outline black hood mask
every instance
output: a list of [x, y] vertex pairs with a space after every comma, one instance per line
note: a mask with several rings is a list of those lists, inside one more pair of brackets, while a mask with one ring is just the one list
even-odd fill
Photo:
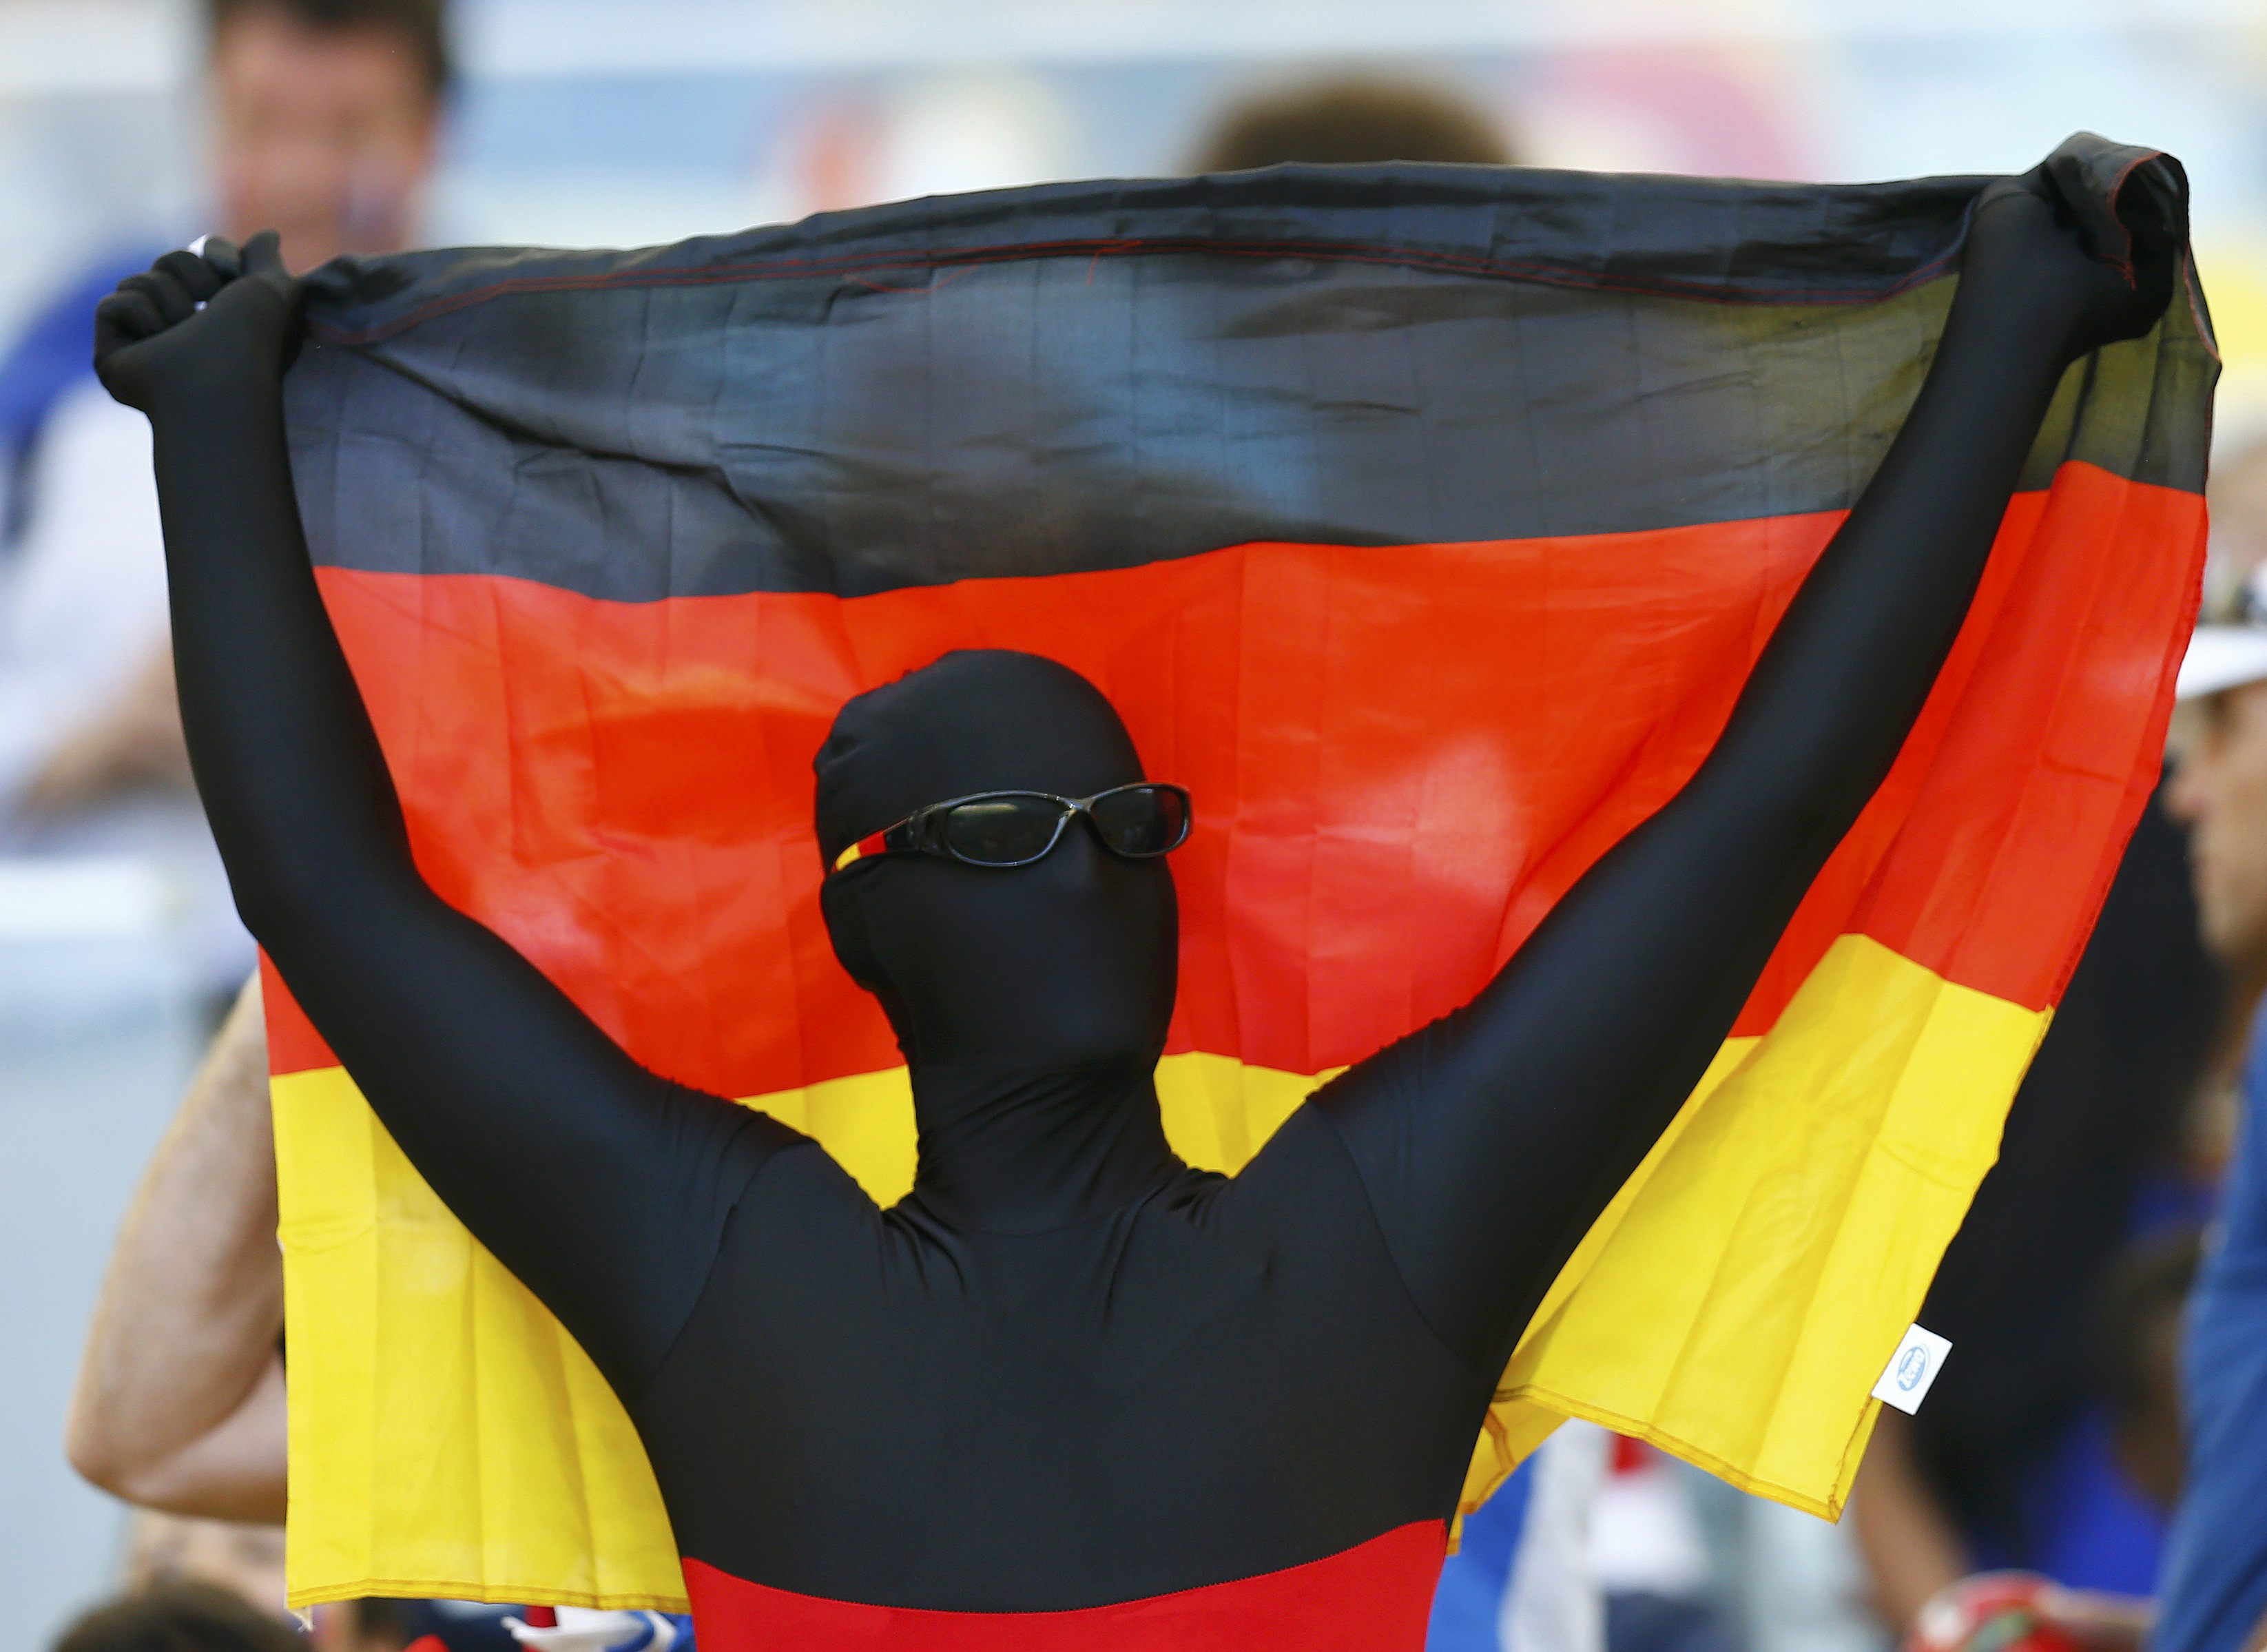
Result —
[[[1037, 1231], [1125, 1206], [1179, 1168], [1164, 1142], [1153, 1083], [1177, 989], [1178, 905], [1165, 861], [1128, 861], [1108, 853], [1082, 820], [1071, 822], [1051, 853], [1025, 868], [981, 869], [912, 852], [868, 857], [826, 878], [821, 905], [838, 958], [884, 1007], [910, 1069], [920, 1140], [914, 1199], [955, 1226], [993, 1231]], [[845, 704], [815, 760], [817, 833], [827, 866], [847, 846], [930, 804], [987, 790], [1030, 789], [1077, 798], [1146, 778], [1127, 731], [1102, 692], [1070, 668], [1031, 654], [960, 650]]]

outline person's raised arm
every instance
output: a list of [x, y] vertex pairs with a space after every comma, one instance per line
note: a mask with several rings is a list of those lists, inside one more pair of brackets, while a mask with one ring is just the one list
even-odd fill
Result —
[[103, 302], [97, 315], [97, 370], [114, 397], [150, 415], [166, 549], [177, 679], [192, 766], [244, 920], [409, 1158], [459, 1218], [569, 1325], [620, 1388], [641, 1387], [683, 1323], [730, 1205], [774, 1149], [798, 1137], [759, 1115], [666, 1082], [642, 1068], [510, 945], [435, 895], [414, 865], [399, 800], [365, 709], [323, 607], [302, 533], [288, 457], [280, 382], [298, 343], [301, 294], [267, 237], [167, 255]]
[[2022, 466], [2065, 366], [2102, 343], [2145, 333], [2167, 304], [2179, 245], [2159, 197], [2129, 188], [2133, 256], [2115, 265], [2090, 249], [2043, 170], [1985, 189], [1971, 219], [1955, 302], [1922, 389], [1884, 461], [1777, 626], [1711, 755], [1674, 799], [1599, 860], [1471, 1005], [1380, 1054], [1316, 1098], [1354, 1156], [1398, 1267], [1435, 1332], [1460, 1353], [1498, 1369], [1526, 1318], [1581, 1236], [1677, 1111], [1717, 1051], [1803, 894], [1889, 769], [1960, 629]]

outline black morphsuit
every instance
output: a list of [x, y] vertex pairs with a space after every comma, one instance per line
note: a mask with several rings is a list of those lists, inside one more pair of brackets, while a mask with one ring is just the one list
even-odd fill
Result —
[[[277, 383], [296, 335], [295, 290], [266, 248], [169, 256], [106, 304], [98, 356], [112, 391], [153, 417], [183, 711], [197, 775], [245, 920], [410, 1159], [480, 1239], [561, 1317], [621, 1394], [651, 1456], [683, 1552], [743, 1579], [832, 1599], [992, 1612], [1087, 1607], [1292, 1567], [1450, 1512], [1494, 1382], [1543, 1289], [1707, 1067], [1802, 893], [1888, 770], [1963, 618], [2007, 501], [2063, 366], [2099, 342], [2142, 332], [2165, 305], [2175, 248], [2168, 224], [2139, 222], [2139, 283], [2086, 253], [2037, 173], [1986, 194], [1937, 358], [1904, 430], [1771, 639], [1714, 752], [1678, 797], [1602, 858], [1471, 1004], [1368, 1059], [1316, 1095], [1235, 1178], [1190, 1171], [1167, 1148], [1151, 1079], [1175, 998], [1177, 905], [1168, 862], [1119, 860], [1076, 822], [1043, 861], [1006, 872], [905, 854], [862, 860], [827, 880], [822, 904], [840, 959], [884, 1004], [910, 1067], [921, 1140], [914, 1192], [881, 1212], [816, 1144], [780, 1123], [648, 1074], [509, 945], [433, 895], [412, 865], [394, 789], [312, 579], [292, 493]], [[818, 835], [826, 856], [929, 802], [999, 787], [1082, 796], [1143, 776], [1140, 757], [1102, 694], [1066, 668], [1023, 654], [957, 653], [847, 705], [817, 762]]]

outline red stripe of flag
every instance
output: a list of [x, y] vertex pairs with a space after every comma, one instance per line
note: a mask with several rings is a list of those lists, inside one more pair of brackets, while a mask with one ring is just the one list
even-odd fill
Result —
[[[1349, 1061], [1464, 1001], [1603, 850], [1670, 797], [1706, 754], [1773, 623], [1839, 518], [1818, 514], [1576, 540], [1374, 548], [1260, 544], [1109, 573], [961, 583], [854, 599], [772, 592], [621, 605], [511, 579], [320, 571], [325, 594], [401, 786], [422, 865], [437, 889], [517, 943], [640, 1058], [688, 1083], [745, 1096], [897, 1064], [879, 1010], [834, 965], [818, 911], [810, 760], [842, 700], [960, 645], [1032, 647], [1070, 663], [1104, 687], [1133, 729], [1150, 773], [1191, 787], [1197, 829], [1176, 859], [1185, 932], [1180, 1006], [1170, 1044], [1301, 1073]], [[2201, 500], [2073, 464], [2051, 493], [2018, 496], [1969, 627], [1897, 768], [1807, 901], [1738, 1030], [1764, 1031], [1835, 936], [1854, 929], [1964, 984], [2034, 1009], [2054, 1002], [2153, 770], [2163, 717], [2146, 690], [2176, 664], [2179, 591], [2129, 552], [2202, 532]], [[329, 1064], [329, 1054], [279, 992], [270, 1010], [276, 1070]], [[2139, 650], [2100, 629], [2106, 611], [2127, 635], [2160, 639]]]

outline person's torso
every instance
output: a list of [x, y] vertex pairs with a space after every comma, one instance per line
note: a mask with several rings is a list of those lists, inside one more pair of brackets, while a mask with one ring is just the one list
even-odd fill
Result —
[[[776, 1619], [785, 1601], [881, 1612], [908, 1634], [937, 1613], [1010, 1614], [1034, 1633], [1038, 1614], [1069, 1614], [1089, 1647], [1150, 1644], [1089, 1613], [1138, 1602], [1148, 1634], [1171, 1597], [1174, 1644], [1203, 1644], [1190, 1614], [1251, 1627], [1258, 1611], [1281, 1646], [1417, 1648], [1461, 1479], [1492, 1388], [1437, 1343], [1410, 1302], [1361, 1194], [1359, 1177], [1327, 1123], [1305, 1115], [1236, 1183], [1192, 1173], [1135, 1207], [1053, 1232], [1022, 1236], [953, 1232], [910, 1203], [877, 1220], [822, 1153], [794, 1149], [767, 1167], [733, 1220], [701, 1305], [636, 1410], [715, 1652], [730, 1651], [707, 1626], [729, 1597]], [[1405, 1631], [1345, 1642], [1346, 1590], [1406, 1619]]]

